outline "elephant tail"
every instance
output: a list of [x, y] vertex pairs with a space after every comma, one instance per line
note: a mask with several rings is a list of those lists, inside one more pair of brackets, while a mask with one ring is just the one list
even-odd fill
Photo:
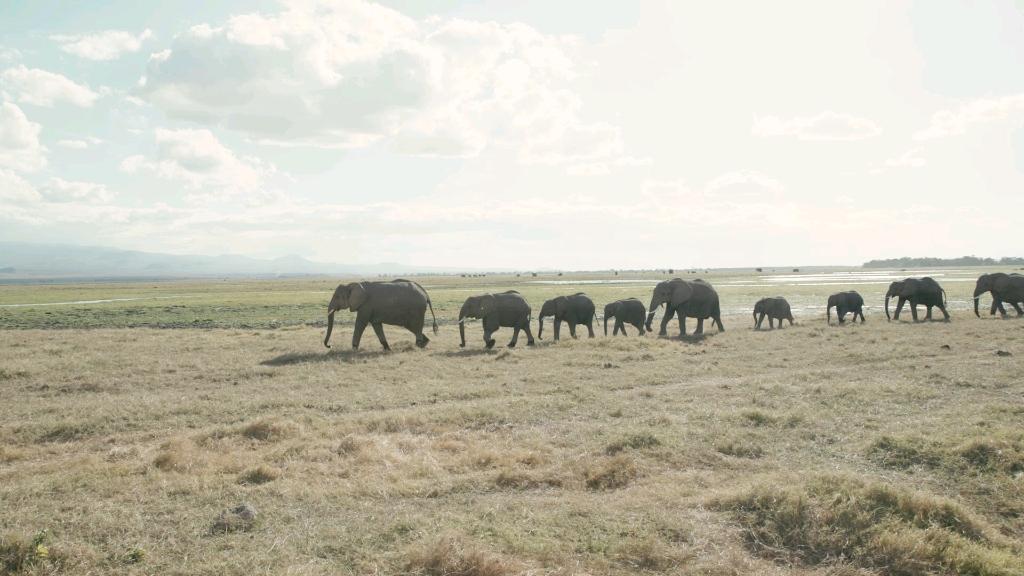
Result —
[[432, 304], [428, 296], [427, 302], [431, 312], [433, 321], [433, 332], [436, 336], [438, 333], [438, 325], [436, 321], [436, 317], [432, 308]]
[[942, 293], [943, 301], [943, 306], [945, 307], [947, 305], [946, 292], [944, 289], [940, 288], [940, 289]]

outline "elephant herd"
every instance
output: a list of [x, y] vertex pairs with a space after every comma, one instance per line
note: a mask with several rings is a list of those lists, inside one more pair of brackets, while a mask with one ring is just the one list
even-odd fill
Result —
[[[356, 314], [352, 346], [358, 348], [362, 334], [368, 324], [372, 327], [384, 349], [390, 349], [383, 330], [384, 324], [404, 327], [415, 335], [417, 347], [425, 347], [430, 340], [423, 332], [426, 310], [430, 308], [435, 336], [439, 331], [429, 295], [417, 282], [400, 279], [387, 282], [364, 282], [338, 285], [329, 303], [327, 333], [323, 344], [329, 348], [335, 312], [347, 308]], [[681, 335], [686, 336], [686, 318], [694, 318], [697, 324], [694, 335], [702, 334], [705, 319], [724, 332], [718, 294], [708, 282], [699, 279], [691, 281], [676, 278], [658, 283], [654, 288], [649, 307], [634, 297], [608, 303], [604, 309], [604, 332], [607, 337], [609, 319], [613, 320], [613, 336], [626, 333], [625, 325], [635, 326], [641, 336], [651, 331], [655, 313], [663, 304], [665, 308], [658, 336], [666, 336], [669, 322], [677, 315]], [[510, 290], [502, 293], [469, 296], [459, 312], [460, 347], [465, 347], [465, 321], [477, 319], [482, 321], [485, 346], [491, 349], [495, 344], [494, 333], [503, 327], [514, 329], [508, 347], [515, 347], [521, 330], [526, 333], [528, 346], [535, 343], [531, 329], [532, 307], [518, 291]], [[931, 320], [933, 308], [938, 308], [948, 322], [945, 292], [933, 278], [925, 277], [893, 282], [886, 291], [885, 306], [887, 318], [898, 320], [905, 303], [909, 305], [914, 322], [918, 320], [917, 305], [927, 308], [925, 319]], [[593, 323], [597, 318], [594, 302], [583, 292], [551, 299], [544, 302], [538, 317], [538, 338], [542, 337], [545, 318], [552, 318], [554, 340], [559, 340], [562, 321], [568, 324], [570, 335], [575, 339], [577, 325], [586, 326], [590, 338], [594, 337]], [[998, 311], [1005, 316], [1004, 303], [1012, 305], [1018, 316], [1024, 315], [1024, 276], [1017, 274], [985, 274], [978, 278], [974, 295], [974, 312], [978, 315], [978, 299], [987, 291], [993, 299], [990, 315]], [[782, 296], [761, 299], [754, 304], [754, 329], [759, 329], [767, 316], [770, 330], [786, 321], [793, 325], [793, 318], [789, 303]], [[839, 323], [844, 323], [847, 314], [865, 321], [863, 312], [864, 300], [856, 291], [832, 294], [827, 301], [827, 322], [831, 322], [831, 309], [835, 308]], [[898, 299], [894, 315], [889, 316], [889, 300], [894, 297]]]

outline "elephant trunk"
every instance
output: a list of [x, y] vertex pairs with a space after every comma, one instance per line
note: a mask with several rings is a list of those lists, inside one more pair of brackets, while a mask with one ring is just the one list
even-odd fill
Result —
[[607, 326], [608, 314], [606, 313], [603, 319], [604, 331], [604, 335], [607, 336], [608, 334], [607, 330]]
[[974, 294], [974, 311], [976, 316], [980, 318], [979, 311], [979, 302], [980, 296], [984, 291], [976, 290]]
[[328, 315], [328, 323], [326, 336], [324, 342], [325, 347], [330, 348], [329, 342], [333, 330], [334, 320], [334, 316], [335, 310], [329, 310]]
[[830, 323], [831, 315], [832, 304], [830, 303], [827, 307], [827, 323]]
[[646, 322], [646, 330], [649, 332], [653, 331], [652, 327], [652, 323], [655, 315], [655, 309], [652, 308], [649, 313]]
[[891, 317], [889, 311], [889, 302], [891, 295], [887, 293], [885, 301], [885, 309], [887, 317], [887, 320], [891, 320]]
[[544, 316], [539, 316], [538, 321], [539, 322], [537, 338], [542, 339], [543, 328], [544, 324]]
[[460, 347], [465, 347], [466, 342], [465, 337], [465, 319], [461, 315], [459, 320], [460, 342]]
[[753, 313], [753, 316], [755, 328], [756, 328], [757, 322], [757, 312], [756, 309]]

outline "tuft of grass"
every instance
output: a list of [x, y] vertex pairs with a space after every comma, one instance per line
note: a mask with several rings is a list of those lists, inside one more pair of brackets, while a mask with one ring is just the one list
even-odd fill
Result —
[[633, 458], [629, 455], [620, 453], [587, 468], [584, 472], [584, 478], [587, 488], [593, 490], [605, 490], [624, 488], [639, 475], [639, 471]]
[[741, 417], [747, 425], [759, 427], [773, 425], [778, 421], [778, 418], [764, 411], [755, 409], [751, 410], [746, 410], [741, 413]]
[[484, 546], [461, 535], [444, 535], [436, 541], [410, 552], [402, 574], [421, 576], [506, 576], [526, 572], [526, 565], [510, 557], [492, 552]]
[[280, 478], [280, 471], [262, 464], [255, 468], [247, 471], [240, 476], [239, 481], [240, 484], [248, 484], [259, 485], [271, 482]]
[[719, 453], [730, 456], [755, 459], [763, 456], [764, 452], [763, 448], [759, 445], [748, 442], [740, 441], [728, 441], [716, 445], [715, 448]]
[[620, 563], [634, 569], [656, 572], [664, 572], [674, 569], [689, 560], [693, 555], [685, 555], [663, 541], [654, 537], [641, 538], [634, 538], [625, 540], [613, 548], [613, 557]]
[[936, 468], [941, 464], [942, 456], [935, 446], [918, 437], [904, 437], [889, 435], [884, 435], [869, 448], [869, 455], [884, 466], [897, 469], [906, 469], [921, 465]]
[[293, 422], [282, 422], [270, 419], [258, 419], [242, 428], [241, 435], [252, 440], [274, 442], [297, 436], [301, 431], [298, 425]]
[[165, 441], [160, 447], [160, 452], [153, 462], [154, 466], [160, 470], [177, 472], [181, 473], [191, 471], [198, 463], [199, 455], [194, 443], [190, 439], [180, 438]]
[[628, 449], [642, 449], [660, 446], [662, 443], [658, 438], [649, 433], [641, 433], [637, 434], [631, 434], [612, 443], [606, 447], [606, 454], [613, 455]]
[[15, 574], [43, 564], [52, 559], [47, 545], [51, 535], [49, 530], [38, 530], [30, 540], [10, 535], [0, 536], [0, 574]]
[[791, 486], [758, 486], [734, 496], [719, 499], [712, 504], [718, 509], [731, 512], [742, 527], [749, 547], [759, 556], [792, 566], [816, 566], [840, 563], [888, 574], [923, 576], [938, 573], [970, 574], [991, 576], [1017, 574], [1024, 570], [1024, 562], [993, 528], [956, 503], [926, 494], [901, 490], [879, 483], [867, 482], [848, 476], [827, 476]]

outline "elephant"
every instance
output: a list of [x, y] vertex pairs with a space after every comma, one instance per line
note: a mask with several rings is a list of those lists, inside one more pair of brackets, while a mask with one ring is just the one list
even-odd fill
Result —
[[383, 330], [383, 324], [403, 326], [416, 336], [416, 345], [422, 349], [430, 341], [423, 333], [426, 311], [429, 306], [433, 320], [433, 333], [438, 334], [438, 327], [429, 295], [417, 282], [401, 279], [387, 282], [369, 282], [342, 284], [337, 287], [329, 303], [327, 332], [324, 342], [325, 347], [330, 348], [329, 342], [333, 328], [335, 312], [345, 308], [357, 313], [352, 340], [352, 349], [358, 349], [362, 334], [369, 323], [372, 327], [385, 351], [390, 349]]
[[680, 336], [686, 336], [685, 320], [687, 316], [696, 318], [698, 323], [694, 335], [703, 334], [703, 321], [710, 317], [713, 324], [717, 322], [719, 332], [725, 331], [720, 316], [720, 307], [718, 294], [709, 283], [700, 279], [689, 281], [677, 278], [671, 280], [658, 283], [654, 289], [646, 323], [646, 331], [652, 331], [652, 322], [657, 308], [665, 303], [666, 309], [658, 336], [667, 336], [667, 326], [672, 317], [679, 313]]
[[576, 325], [581, 324], [587, 327], [590, 338], [594, 338], [593, 322], [596, 316], [595, 306], [592, 300], [584, 293], [580, 292], [569, 296], [561, 296], [548, 300], [543, 305], [539, 317], [538, 338], [542, 338], [544, 318], [549, 316], [553, 317], [554, 331], [554, 340], [558, 342], [560, 335], [560, 326], [562, 321], [568, 322], [571, 338], [576, 339]]
[[918, 322], [917, 305], [921, 304], [927, 307], [926, 320], [931, 320], [933, 307], [938, 307], [944, 315], [944, 320], [949, 321], [950, 317], [945, 307], [945, 292], [935, 280], [929, 277], [919, 278], [909, 278], [902, 281], [891, 283], [886, 295], [885, 302], [886, 314], [889, 319], [888, 305], [890, 297], [897, 296], [899, 299], [892, 319], [898, 320], [900, 312], [905, 302], [909, 301], [913, 320]]
[[755, 329], [760, 329], [766, 315], [769, 320], [770, 329], [774, 329], [773, 320], [778, 320], [779, 328], [782, 328], [782, 320], [788, 320], [791, 326], [793, 325], [793, 318], [790, 305], [782, 296], [762, 298], [755, 305], [753, 313], [755, 324]]
[[633, 297], [627, 299], [614, 301], [606, 305], [604, 311], [604, 332], [607, 337], [607, 322], [609, 318], [614, 318], [613, 332], [613, 336], [617, 335], [620, 330], [624, 336], [627, 335], [623, 324], [630, 324], [637, 328], [641, 337], [645, 334], [644, 323], [646, 315], [646, 309], [642, 302]]
[[514, 331], [512, 339], [508, 344], [508, 348], [514, 348], [517, 342], [520, 330], [524, 330], [528, 339], [527, 344], [532, 346], [535, 342], [530, 327], [532, 309], [523, 296], [517, 291], [511, 290], [502, 293], [494, 294], [489, 293], [467, 298], [462, 307], [459, 315], [460, 347], [465, 347], [465, 320], [470, 319], [482, 319], [484, 331], [484, 340], [488, 349], [492, 348], [495, 344], [495, 340], [490, 336], [501, 327], [512, 327]]
[[980, 317], [978, 309], [980, 296], [986, 292], [990, 292], [993, 299], [990, 315], [994, 315], [997, 309], [1003, 317], [1008, 314], [1002, 304], [1004, 302], [1011, 304], [1016, 311], [1018, 316], [1024, 315], [1024, 311], [1018, 303], [1024, 302], [1024, 276], [1017, 274], [994, 273], [992, 274], [984, 274], [978, 278], [974, 295], [974, 309], [976, 316]]
[[853, 312], [853, 323], [859, 314], [861, 320], [861, 324], [865, 322], [863, 311], [863, 307], [864, 301], [860, 294], [855, 291], [848, 291], [834, 294], [828, 298], [827, 309], [827, 321], [830, 325], [831, 317], [831, 310], [834, 306], [836, 309], [838, 321], [842, 325], [845, 321], [845, 315], [849, 312]]

